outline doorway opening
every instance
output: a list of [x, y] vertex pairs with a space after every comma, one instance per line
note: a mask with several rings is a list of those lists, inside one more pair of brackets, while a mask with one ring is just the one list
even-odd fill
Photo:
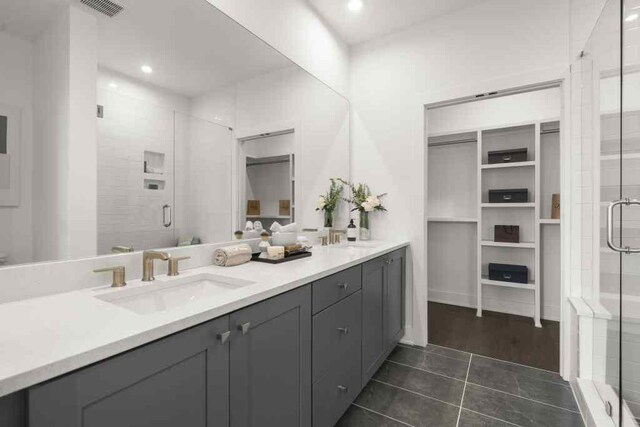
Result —
[[429, 344], [554, 372], [560, 372], [562, 286], [560, 198], [562, 169], [561, 158], [563, 102], [561, 83], [557, 82], [505, 92], [494, 92], [427, 106], [425, 113], [427, 128], [426, 164], [428, 306]]

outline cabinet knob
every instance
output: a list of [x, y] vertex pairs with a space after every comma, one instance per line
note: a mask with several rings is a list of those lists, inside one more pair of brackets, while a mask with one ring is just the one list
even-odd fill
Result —
[[218, 339], [220, 340], [221, 344], [225, 344], [229, 339], [231, 332], [229, 331], [225, 331], [227, 332], [217, 334]]
[[348, 387], [342, 385], [338, 385], [338, 390], [339, 390], [344, 393], [347, 393], [348, 391]]
[[338, 287], [343, 290], [347, 290], [349, 285], [349, 283], [338, 283]]
[[340, 327], [342, 328], [337, 328], [337, 330], [346, 335], [349, 333], [349, 328], [347, 327]]
[[250, 328], [250, 322], [245, 323], [240, 325], [238, 325], [238, 329], [242, 332], [243, 335], [246, 335], [248, 332]]

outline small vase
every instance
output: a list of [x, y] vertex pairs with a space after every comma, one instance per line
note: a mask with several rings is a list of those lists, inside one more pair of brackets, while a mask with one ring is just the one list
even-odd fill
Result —
[[364, 211], [360, 211], [360, 223], [359, 234], [360, 240], [370, 240], [371, 236], [369, 224], [369, 212]]
[[327, 228], [333, 228], [333, 211], [324, 210], [324, 227]]

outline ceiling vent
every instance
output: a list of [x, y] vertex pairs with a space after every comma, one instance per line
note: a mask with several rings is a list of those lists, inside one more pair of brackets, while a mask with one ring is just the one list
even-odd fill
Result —
[[121, 12], [124, 8], [120, 5], [109, 0], [80, 0], [81, 3], [111, 18]]

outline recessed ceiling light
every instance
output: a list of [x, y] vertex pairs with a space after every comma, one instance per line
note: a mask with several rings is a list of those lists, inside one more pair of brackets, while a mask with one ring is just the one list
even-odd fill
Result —
[[348, 6], [349, 10], [356, 12], [361, 10], [363, 6], [363, 4], [361, 0], [351, 0], [348, 2]]
[[148, 65], [145, 65], [141, 66], [141, 69], [144, 73], [149, 74], [153, 72], [153, 69]]
[[118, 85], [117, 84], [112, 82], [112, 83], [109, 84], [109, 87], [114, 88], [114, 89], [118, 87]]
[[632, 22], [638, 19], [640, 16], [638, 13], [635, 13], [628, 15], [625, 19], [626, 22]]

